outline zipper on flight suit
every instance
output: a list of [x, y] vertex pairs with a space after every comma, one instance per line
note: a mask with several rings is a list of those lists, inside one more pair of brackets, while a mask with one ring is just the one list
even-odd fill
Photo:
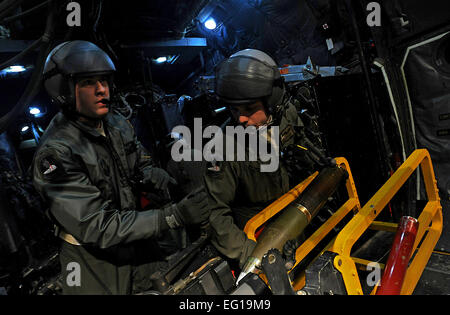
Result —
[[113, 160], [119, 171], [120, 180], [122, 185], [124, 185], [129, 186], [132, 190], [136, 187], [136, 183], [131, 179], [127, 176], [126, 172], [123, 166], [119, 155], [115, 149], [113, 144], [110, 138], [108, 133], [104, 140], [103, 139], [101, 140], [105, 142], [107, 148], [111, 153]]

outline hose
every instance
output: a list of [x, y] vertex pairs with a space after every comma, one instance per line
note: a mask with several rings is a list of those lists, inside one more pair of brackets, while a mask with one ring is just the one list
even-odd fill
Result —
[[24, 0], [9, 0], [11, 1], [6, 0], [0, 4], [0, 21], [13, 10], [21, 4]]
[[9, 6], [10, 6], [15, 3], [13, 2], [16, 0], [6, 0], [0, 3], [0, 14], [4, 13], [2, 12], [6, 10], [7, 10]]
[[15, 56], [8, 60], [0, 64], [0, 69], [3, 69], [13, 64], [17, 61], [19, 60], [35, 49], [39, 47], [42, 43], [42, 37], [35, 41], [28, 47]]
[[[46, 28], [43, 36], [39, 39], [40, 49], [32, 76], [26, 87], [25, 91], [15, 106], [7, 114], [0, 118], [0, 133], [3, 133], [19, 114], [23, 112], [25, 108], [33, 99], [39, 91], [41, 84], [43, 67], [48, 53], [51, 46], [56, 15], [56, 9], [51, 5], [54, 0], [49, 0], [49, 12], [46, 23]], [[38, 45], [36, 42], [32, 44]]]
[[49, 1], [50, 0], [47, 0], [23, 12], [16, 15], [5, 18], [4, 18], [2, 22], [6, 24], [10, 23], [16, 20], [27, 16], [44, 7], [48, 5]]

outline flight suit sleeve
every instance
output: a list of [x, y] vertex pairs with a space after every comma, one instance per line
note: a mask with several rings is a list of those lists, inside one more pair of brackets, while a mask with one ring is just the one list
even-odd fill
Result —
[[231, 205], [235, 197], [238, 186], [238, 177], [235, 169], [231, 163], [227, 162], [223, 162], [208, 169], [205, 177], [205, 187], [209, 198], [208, 203], [211, 208], [210, 223], [213, 231], [211, 240], [213, 244], [221, 253], [230, 258], [239, 260], [239, 265], [242, 267], [252, 252], [256, 244], [253, 240], [248, 239], [246, 235], [235, 223], [232, 214]]
[[112, 201], [103, 199], [99, 190], [91, 181], [82, 166], [82, 162], [78, 162], [72, 157], [70, 149], [63, 145], [54, 145], [38, 150], [33, 162], [33, 184], [42, 197], [48, 202], [50, 212], [59, 224], [66, 232], [72, 234], [81, 244], [89, 244], [105, 248], [121, 243], [126, 243], [141, 239], [151, 238], [159, 235], [163, 216], [161, 210], [151, 210], [145, 211], [127, 210], [121, 211], [112, 206]]

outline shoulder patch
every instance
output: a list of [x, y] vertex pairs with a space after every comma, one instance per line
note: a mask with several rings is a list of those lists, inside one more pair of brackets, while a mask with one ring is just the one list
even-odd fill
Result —
[[37, 170], [41, 175], [45, 179], [50, 180], [54, 180], [63, 177], [66, 173], [63, 166], [61, 161], [60, 161], [56, 150], [51, 149], [47, 149], [41, 153], [37, 160]]
[[222, 161], [213, 161], [211, 162], [207, 162], [206, 167], [206, 175], [209, 176], [216, 178], [216, 177], [224, 175], [225, 165]]
[[293, 127], [290, 123], [286, 128], [283, 129], [280, 135], [280, 141], [282, 145], [286, 144], [290, 139], [292, 139], [295, 134], [295, 132]]
[[221, 171], [221, 163], [217, 161], [207, 162], [207, 168], [208, 172], [216, 173]]

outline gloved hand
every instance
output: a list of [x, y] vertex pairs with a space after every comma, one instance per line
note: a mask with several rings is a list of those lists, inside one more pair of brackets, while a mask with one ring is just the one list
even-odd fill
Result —
[[283, 247], [283, 255], [285, 259], [286, 263], [285, 264], [286, 269], [289, 270], [295, 265], [296, 261], [296, 252], [297, 248], [301, 245], [301, 241], [297, 239], [291, 239], [293, 240], [288, 240]]
[[208, 205], [207, 199], [207, 195], [205, 190], [203, 187], [192, 192], [183, 199], [178, 203], [164, 209], [164, 216], [166, 221], [170, 228], [176, 228], [187, 225], [199, 224], [204, 222], [208, 220], [210, 213], [210, 209]]
[[143, 174], [144, 176], [141, 182], [141, 184], [146, 185], [151, 184], [155, 190], [165, 190], [167, 187], [169, 183], [175, 184], [176, 185], [177, 184], [176, 180], [169, 175], [166, 171], [160, 168], [155, 167], [151, 166], [148, 166], [143, 169]]

